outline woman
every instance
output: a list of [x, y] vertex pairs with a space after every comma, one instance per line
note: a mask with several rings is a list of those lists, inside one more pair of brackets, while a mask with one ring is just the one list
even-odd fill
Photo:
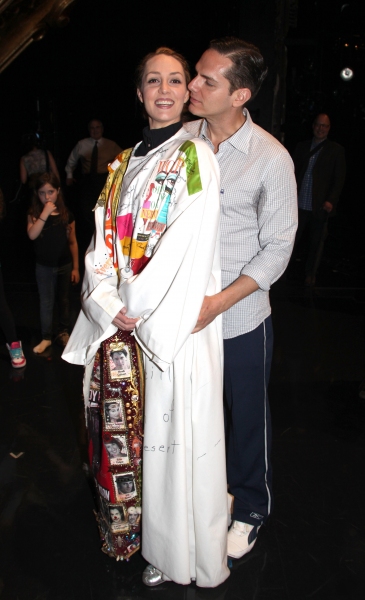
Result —
[[57, 167], [53, 155], [46, 149], [40, 133], [35, 133], [30, 136], [28, 144], [29, 146], [29, 151], [20, 158], [20, 179], [23, 184], [27, 184], [28, 178], [32, 188], [34, 182], [39, 175], [46, 172], [52, 173], [59, 179], [60, 179]]
[[[182, 126], [181, 114], [188, 97], [189, 74], [185, 60], [170, 49], [161, 48], [143, 60], [137, 73], [137, 95], [148, 116], [150, 126], [143, 131], [143, 140], [133, 151], [126, 170], [125, 152], [111, 165], [113, 169], [96, 210], [96, 239], [86, 255], [86, 276], [83, 288], [83, 309], [63, 357], [71, 362], [87, 364], [85, 380], [86, 398], [88, 391], [88, 374], [92, 368], [92, 360], [102, 341], [117, 335], [126, 335], [137, 340], [144, 356], [146, 390], [143, 487], [143, 556], [151, 563], [142, 576], [144, 583], [151, 586], [170, 580], [184, 585], [195, 579], [198, 586], [215, 587], [228, 577], [226, 553], [227, 507], [222, 399], [222, 356], [221, 323], [219, 318], [197, 334], [192, 335], [205, 294], [216, 294], [220, 289], [220, 274], [217, 238], [219, 215], [219, 174], [215, 158], [203, 141], [192, 139]], [[140, 485], [132, 460], [127, 474], [113, 476], [119, 485], [119, 497], [127, 493], [121, 489], [122, 482], [130, 481], [130, 495], [136, 482], [135, 505], [139, 502]], [[108, 342], [104, 364], [117, 342]], [[135, 448], [136, 438], [131, 425], [129, 441]], [[109, 542], [116, 549], [119, 543], [113, 539]], [[115, 503], [115, 495], [111, 492], [111, 502]], [[135, 327], [132, 337], [127, 333]]]

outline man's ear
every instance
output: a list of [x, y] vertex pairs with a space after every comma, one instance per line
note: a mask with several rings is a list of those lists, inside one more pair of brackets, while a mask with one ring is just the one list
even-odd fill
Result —
[[234, 91], [232, 95], [233, 95], [233, 106], [236, 107], [242, 106], [248, 102], [248, 101], [251, 97], [251, 91], [247, 88], [241, 88], [239, 89]]
[[138, 88], [137, 91], [137, 96], [141, 103], [143, 103], [143, 97], [141, 92]]

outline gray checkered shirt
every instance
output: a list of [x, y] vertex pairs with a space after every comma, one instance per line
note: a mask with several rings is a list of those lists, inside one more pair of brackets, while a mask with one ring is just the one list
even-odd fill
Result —
[[[283, 273], [288, 263], [293, 247], [297, 225], [297, 190], [292, 161], [287, 151], [274, 137], [252, 122], [249, 112], [245, 108], [246, 122], [236, 133], [219, 145], [219, 150], [216, 155], [220, 167], [221, 177], [221, 248], [222, 284], [225, 289], [241, 275], [248, 275], [257, 282], [259, 289], [233, 306], [223, 314], [223, 333], [225, 340], [255, 330], [271, 313], [269, 294], [270, 287]], [[205, 140], [213, 150], [213, 145], [206, 135], [206, 121], [198, 120], [184, 125], [195, 135]]]

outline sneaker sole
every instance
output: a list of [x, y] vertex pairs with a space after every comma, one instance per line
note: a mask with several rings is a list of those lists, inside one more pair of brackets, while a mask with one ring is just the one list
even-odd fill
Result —
[[236, 560], [241, 558], [251, 551], [256, 542], [257, 537], [253, 542], [246, 547], [239, 555], [229, 554], [231, 553], [227, 552], [228, 557]]

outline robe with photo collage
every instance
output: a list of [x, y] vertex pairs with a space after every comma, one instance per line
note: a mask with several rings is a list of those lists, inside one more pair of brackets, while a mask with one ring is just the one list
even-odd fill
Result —
[[[183, 129], [143, 157], [131, 156], [124, 178], [116, 215], [117, 236], [106, 236], [104, 206], [96, 207], [96, 235], [86, 254], [86, 272], [82, 292], [82, 310], [63, 356], [68, 362], [86, 365], [85, 398], [88, 403], [88, 379], [92, 369], [94, 357], [102, 341], [115, 334], [117, 329], [111, 322], [122, 307], [126, 305], [128, 316], [140, 318], [133, 334], [143, 351], [145, 371], [145, 401], [143, 456], [142, 525], [142, 553], [144, 558], [177, 583], [188, 584], [193, 577], [200, 587], [216, 587], [228, 577], [227, 556], [227, 499], [222, 392], [222, 370], [223, 348], [220, 316], [197, 334], [192, 334], [205, 296], [217, 293], [221, 290], [219, 251], [219, 169], [214, 156], [203, 141], [194, 139]], [[156, 197], [165, 200], [156, 213]]]

